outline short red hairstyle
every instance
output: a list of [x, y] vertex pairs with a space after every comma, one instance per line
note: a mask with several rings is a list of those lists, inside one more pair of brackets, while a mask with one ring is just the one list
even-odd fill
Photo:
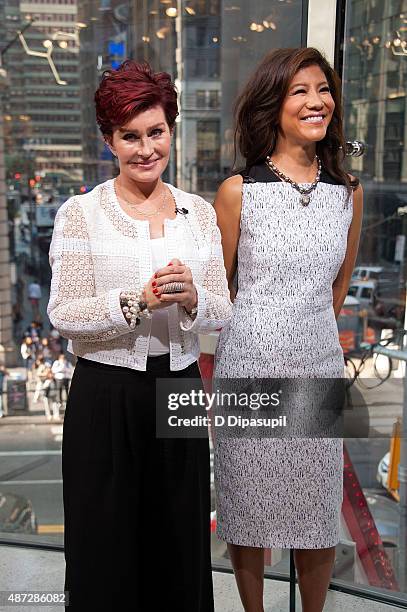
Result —
[[168, 125], [172, 128], [178, 115], [177, 92], [169, 74], [165, 72], [153, 72], [150, 66], [147, 62], [140, 63], [133, 60], [125, 60], [118, 68], [104, 71], [98, 88], [95, 93], [96, 119], [103, 136], [111, 139], [115, 127], [119, 127], [130, 121], [135, 115], [154, 106], [160, 105], [163, 109]]

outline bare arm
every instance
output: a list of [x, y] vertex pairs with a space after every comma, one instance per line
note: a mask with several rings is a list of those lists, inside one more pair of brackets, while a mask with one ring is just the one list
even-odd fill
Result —
[[336, 319], [338, 317], [347, 294], [358, 251], [362, 221], [363, 211], [363, 190], [360, 184], [353, 193], [353, 218], [348, 233], [347, 248], [344, 260], [332, 287], [333, 291], [333, 305]]
[[214, 204], [215, 209], [217, 216], [217, 222], [221, 233], [222, 241], [223, 256], [231, 299], [233, 301], [235, 297], [235, 290], [233, 286], [233, 279], [235, 275], [237, 267], [237, 252], [240, 233], [240, 221], [242, 201], [242, 184], [243, 180], [240, 175], [235, 175], [225, 180], [221, 185], [217, 193]]

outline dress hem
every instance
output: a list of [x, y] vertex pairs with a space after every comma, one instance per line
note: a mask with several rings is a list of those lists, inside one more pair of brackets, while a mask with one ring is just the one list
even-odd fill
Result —
[[304, 549], [308, 550], [315, 549], [323, 549], [333, 547], [339, 544], [340, 538], [338, 537], [332, 540], [322, 543], [318, 543], [318, 545], [309, 545], [303, 542], [296, 542], [293, 540], [291, 544], [286, 541], [271, 538], [266, 542], [259, 543], [259, 540], [255, 541], [251, 540], [250, 542], [242, 538], [235, 538], [231, 539], [217, 530], [216, 534], [219, 539], [228, 543], [241, 546], [260, 548], [270, 548], [293, 549]]

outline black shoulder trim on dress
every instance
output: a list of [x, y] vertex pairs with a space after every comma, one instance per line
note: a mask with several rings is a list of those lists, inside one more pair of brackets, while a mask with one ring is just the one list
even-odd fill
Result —
[[239, 173], [242, 177], [243, 179], [243, 183], [252, 183], [257, 181], [251, 176], [250, 169], [246, 168], [244, 170]]
[[244, 183], [265, 182], [279, 182], [280, 179], [272, 172], [264, 162], [260, 162], [250, 167], [246, 167], [241, 173]]
[[[271, 170], [265, 162], [260, 162], [248, 168], [246, 167], [244, 171], [240, 172], [244, 183], [263, 182], [280, 182], [280, 178]], [[329, 184], [338, 185], [342, 184], [328, 173], [324, 168], [322, 168], [320, 182]]]

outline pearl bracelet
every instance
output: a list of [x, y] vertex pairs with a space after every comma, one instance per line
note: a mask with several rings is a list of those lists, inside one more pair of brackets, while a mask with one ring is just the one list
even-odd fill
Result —
[[141, 323], [140, 317], [144, 316], [147, 318], [151, 318], [151, 314], [146, 303], [141, 300], [142, 292], [120, 292], [120, 305], [123, 313], [129, 324], [129, 328], [133, 329]]

